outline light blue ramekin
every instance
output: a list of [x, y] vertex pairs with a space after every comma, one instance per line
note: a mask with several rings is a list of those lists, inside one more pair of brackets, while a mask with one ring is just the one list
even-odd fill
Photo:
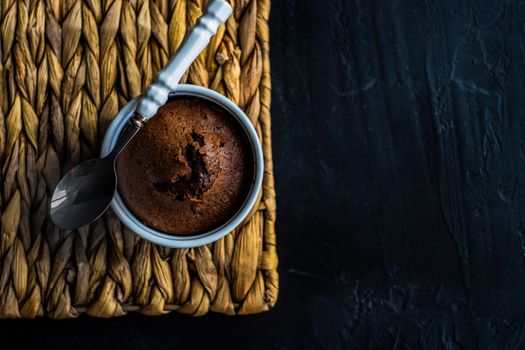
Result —
[[[253, 208], [257, 201], [258, 194], [261, 189], [264, 170], [264, 164], [262, 148], [255, 129], [249, 119], [242, 110], [226, 97], [212, 90], [200, 86], [185, 84], [180, 84], [175, 92], [171, 93], [170, 96], [189, 96], [201, 98], [215, 103], [230, 112], [231, 116], [237, 120], [245, 132], [250, 143], [253, 154], [254, 165], [253, 180], [249, 193], [245, 201], [235, 215], [222, 225], [214, 230], [200, 234], [192, 235], [175, 235], [162, 232], [145, 225], [128, 209], [117, 189], [111, 204], [112, 209], [124, 224], [139, 236], [153, 243], [170, 248], [190, 248], [209, 244], [223, 237], [240, 225]], [[106, 156], [114, 147], [120, 134], [128, 121], [132, 117], [138, 100], [134, 99], [121, 109], [108, 128], [103, 141], [101, 152], [101, 156]]]

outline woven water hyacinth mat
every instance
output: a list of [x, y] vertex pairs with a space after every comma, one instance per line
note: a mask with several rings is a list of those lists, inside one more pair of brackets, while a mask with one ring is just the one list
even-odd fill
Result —
[[108, 317], [123, 315], [130, 311], [153, 315], [174, 311], [192, 315], [203, 315], [210, 311], [232, 315], [264, 312], [275, 305], [278, 294], [276, 239], [274, 228], [276, 211], [270, 133], [270, 106], [271, 94], [268, 21], [270, 8], [269, 0], [230, 0], [235, 11], [183, 78], [183, 82], [210, 87], [227, 96], [244, 110], [256, 127], [264, 149], [265, 173], [261, 200], [250, 221], [216, 243], [194, 249], [170, 249], [159, 247], [140, 239], [119, 222], [114, 214], [109, 213], [93, 224], [76, 231], [61, 231], [54, 226], [48, 215], [50, 196], [61, 175], [82, 160], [96, 156], [106, 129], [121, 107], [151, 83], [157, 71], [165, 65], [202, 12], [205, 0], [1, 0], [0, 5], [0, 169], [1, 173], [0, 218], [0, 317], [32, 317], [71, 318], [85, 312], [93, 316]]

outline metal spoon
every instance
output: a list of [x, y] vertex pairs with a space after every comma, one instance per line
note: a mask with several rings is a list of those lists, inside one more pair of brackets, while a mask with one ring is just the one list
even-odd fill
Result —
[[119, 139], [117, 144], [110, 154], [103, 158], [87, 160], [78, 165], [67, 173], [58, 184], [52, 196], [50, 207], [50, 216], [54, 223], [62, 229], [76, 229], [92, 222], [102, 215], [109, 207], [117, 187], [117, 178], [115, 168], [115, 161], [120, 153], [137, 133], [147, 120], [153, 116], [162, 105], [166, 103], [169, 93], [175, 90], [181, 78], [191, 64], [208, 44], [210, 39], [216, 32], [218, 27], [226, 21], [232, 11], [231, 6], [224, 0], [210, 0], [202, 16], [197, 22], [196, 26], [191, 30], [178, 50], [169, 62], [158, 74], [155, 81], [143, 94], [138, 103], [135, 115], [129, 122]]

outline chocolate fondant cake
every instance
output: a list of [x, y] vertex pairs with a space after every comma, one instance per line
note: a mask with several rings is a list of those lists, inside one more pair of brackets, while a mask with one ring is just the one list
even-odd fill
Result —
[[131, 141], [118, 158], [117, 167], [119, 192], [129, 209], [147, 225], [164, 232], [174, 234], [191, 234], [204, 232], [216, 228], [228, 220], [240, 208], [248, 193], [251, 184], [253, 163], [250, 149], [243, 132], [237, 122], [227, 111], [212, 103], [201, 99], [184, 97], [171, 100], [159, 110], [156, 114]]

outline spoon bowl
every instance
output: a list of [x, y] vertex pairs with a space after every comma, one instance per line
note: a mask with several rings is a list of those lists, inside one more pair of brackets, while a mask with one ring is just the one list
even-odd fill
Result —
[[102, 215], [109, 208], [116, 186], [116, 176], [113, 157], [104, 157], [106, 158], [92, 159], [83, 162], [74, 168], [63, 177], [57, 186], [50, 203], [50, 214], [53, 221], [60, 223], [60, 227], [64, 229], [74, 229], [88, 224]]
[[139, 115], [135, 115], [128, 123], [112, 152], [102, 158], [86, 160], [69, 171], [60, 181], [53, 194], [50, 205], [50, 216], [54, 223], [62, 229], [76, 229], [92, 222], [101, 216], [109, 207], [117, 187], [117, 177], [115, 169], [115, 160], [120, 153], [145, 123], [145, 119]]

